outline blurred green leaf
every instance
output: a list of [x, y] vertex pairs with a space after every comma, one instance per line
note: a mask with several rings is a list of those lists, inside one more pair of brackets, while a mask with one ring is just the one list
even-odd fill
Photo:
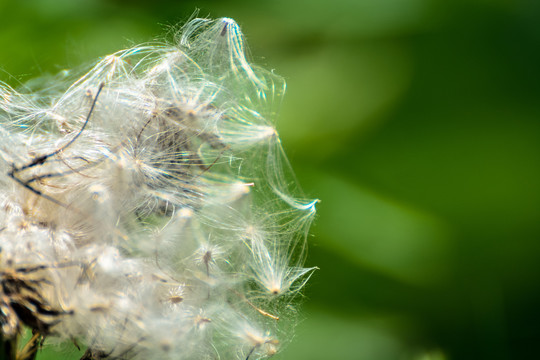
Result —
[[441, 221], [427, 214], [377, 194], [353, 183], [315, 171], [311, 176], [310, 186], [318, 189], [322, 202], [319, 207], [319, 217], [317, 228], [320, 244], [339, 252], [343, 256], [359, 263], [370, 266], [399, 279], [418, 284], [427, 283], [436, 283], [444, 278], [449, 266], [449, 230]]
[[367, 319], [358, 317], [352, 314], [347, 318], [335, 316], [329, 314], [316, 308], [309, 308], [305, 313], [307, 318], [299, 324], [297, 331], [297, 336], [282, 354], [277, 355], [275, 359], [316, 360], [338, 359], [343, 360], [383, 360], [406, 359], [406, 351], [400, 341], [384, 327], [388, 320], [375, 318]]

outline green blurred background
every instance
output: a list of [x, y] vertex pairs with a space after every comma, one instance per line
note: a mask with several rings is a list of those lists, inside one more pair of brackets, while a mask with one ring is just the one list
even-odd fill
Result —
[[244, 28], [254, 62], [272, 68], [287, 79], [288, 91], [277, 126], [296, 173], [307, 194], [322, 200], [312, 233], [308, 265], [320, 267], [309, 284], [300, 324], [293, 344], [276, 358], [303, 360], [395, 359], [430, 360], [455, 359], [540, 359], [540, 221], [540, 1], [536, 0], [331, 0], [213, 1], [43, 0], [0, 1], [0, 79], [14, 86], [34, 77], [73, 67], [130, 45], [161, 37], [169, 26], [187, 20], [197, 7], [201, 16], [232, 17]]

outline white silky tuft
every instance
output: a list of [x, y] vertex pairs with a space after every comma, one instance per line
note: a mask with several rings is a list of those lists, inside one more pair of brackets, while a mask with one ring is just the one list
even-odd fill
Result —
[[61, 87], [56, 84], [36, 93], [23, 94], [5, 85], [0, 86], [0, 160], [0, 230], [0, 330], [4, 339], [18, 337], [24, 324], [50, 341], [83, 343], [87, 348], [84, 359], [128, 358], [139, 359], [262, 359], [274, 355], [287, 341], [294, 323], [294, 305], [314, 268], [304, 268], [307, 232], [315, 213], [315, 201], [295, 197], [300, 195], [273, 123], [286, 87], [282, 78], [247, 62], [243, 36], [237, 24], [227, 17], [215, 20], [193, 19], [180, 30], [176, 46], [146, 45], [121, 51], [105, 57], [63, 92], [52, 91]]

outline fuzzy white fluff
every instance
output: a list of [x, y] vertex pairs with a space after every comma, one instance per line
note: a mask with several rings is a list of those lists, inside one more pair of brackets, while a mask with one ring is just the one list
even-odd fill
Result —
[[[281, 77], [250, 64], [246, 59], [242, 32], [233, 20], [224, 18], [216, 20], [193, 19], [179, 31], [177, 45], [142, 45], [106, 56], [85, 74], [61, 90], [72, 75], [69, 71], [45, 83], [43, 88], [32, 93], [20, 93], [5, 85], [0, 86], [0, 282], [0, 320], [4, 337], [16, 337], [23, 325], [37, 327], [49, 341], [77, 341], [101, 356], [141, 359], [261, 359], [274, 355], [287, 340], [295, 321], [295, 301], [314, 268], [304, 268], [306, 234], [315, 213], [315, 202], [294, 197], [300, 194], [272, 122], [286, 87]], [[20, 306], [33, 315], [21, 318]]]

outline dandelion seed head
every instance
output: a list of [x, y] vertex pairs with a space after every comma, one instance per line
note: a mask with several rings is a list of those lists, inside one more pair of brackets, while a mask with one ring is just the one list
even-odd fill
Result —
[[184, 300], [185, 289], [185, 285], [179, 285], [170, 288], [166, 297], [165, 296], [165, 300], [169, 305], [172, 309], [174, 309], [181, 304]]
[[243, 34], [235, 20], [224, 18], [215, 20], [193, 19], [180, 29], [174, 45], [152, 44], [137, 46], [104, 57], [77, 79], [75, 71], [66, 71], [35, 94], [21, 93], [0, 83], [0, 183], [0, 316], [2, 335], [14, 338], [23, 326], [33, 328], [51, 342], [70, 342], [73, 338], [88, 348], [87, 357], [150, 359], [264, 359], [278, 353], [291, 335], [294, 314], [299, 294], [315, 269], [304, 267], [306, 237], [318, 202], [304, 199], [285, 156], [274, 123], [286, 87], [282, 77], [249, 63]]

